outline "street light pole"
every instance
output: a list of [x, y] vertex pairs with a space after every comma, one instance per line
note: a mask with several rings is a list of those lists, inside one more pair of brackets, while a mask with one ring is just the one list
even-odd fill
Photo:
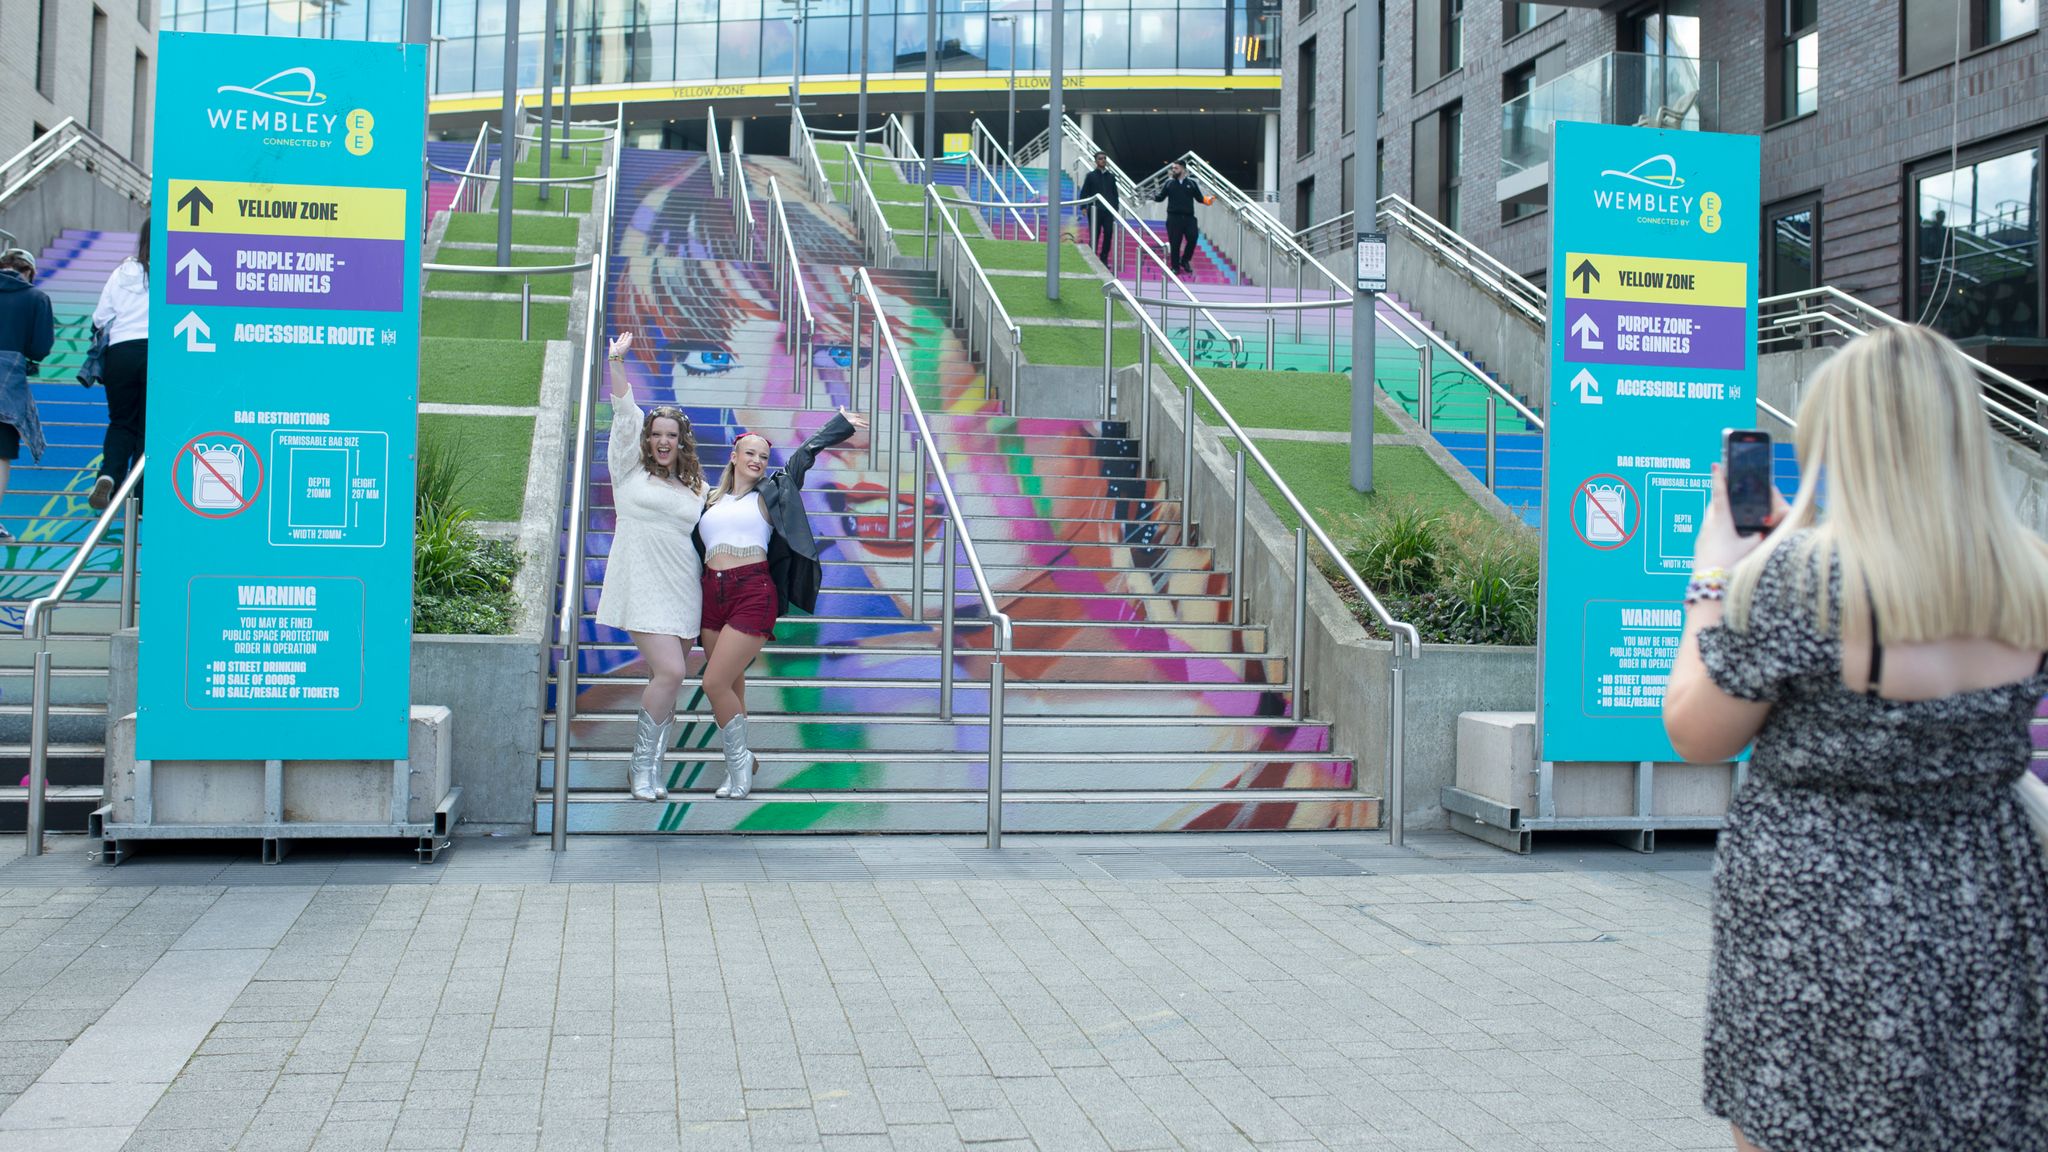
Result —
[[862, 0], [860, 30], [860, 66], [856, 134], [854, 138], [854, 147], [856, 154], [865, 152], [865, 132], [868, 122], [869, 57], [870, 53], [869, 24], [871, 0]]
[[991, 22], [1008, 25], [1009, 57], [1008, 109], [1006, 135], [1006, 148], [1014, 158], [1015, 153], [1016, 95], [1017, 48], [1016, 19], [1013, 15], [990, 17]]
[[[550, 173], [553, 78], [555, 62], [555, 40], [557, 32], [557, 0], [546, 0], [544, 55], [542, 74], [543, 90], [540, 162], [540, 175], [545, 182]], [[546, 204], [550, 194], [549, 185], [544, 182], [539, 186], [538, 196], [541, 203]]]
[[804, 62], [805, 42], [805, 19], [808, 0], [783, 0], [792, 8], [792, 16], [794, 51], [790, 92], [791, 122], [791, 135], [790, 156], [794, 157], [800, 155], [799, 145], [794, 135], [795, 127], [800, 115], [801, 74]]
[[936, 146], [935, 135], [937, 45], [939, 27], [938, 9], [940, 0], [925, 0], [927, 9], [927, 39], [925, 59], [925, 89], [923, 107], [922, 165], [919, 183], [929, 185], [932, 181], [932, 166]]
[[1049, 119], [1046, 186], [1047, 216], [1045, 228], [1047, 239], [1047, 268], [1046, 295], [1049, 300], [1058, 300], [1060, 289], [1060, 265], [1063, 225], [1061, 198], [1061, 146], [1063, 139], [1063, 80], [1064, 0], [1051, 0], [1050, 9]]
[[510, 251], [512, 239], [514, 172], [518, 132], [516, 97], [519, 53], [519, 0], [506, 0], [500, 152], [500, 167], [497, 242], [497, 259], [500, 267], [510, 266]]
[[[1379, 194], [1377, 165], [1379, 101], [1377, 72], [1382, 32], [1377, 4], [1363, 2], [1356, 8], [1360, 35], [1347, 64], [1353, 71], [1356, 153], [1353, 159], [1356, 213], [1354, 231], [1357, 237], [1376, 230], [1376, 206]], [[1350, 479], [1354, 490], [1365, 493], [1374, 491], [1373, 468], [1376, 380], [1376, 292], [1359, 287], [1354, 298], [1352, 333], [1353, 347], [1351, 402]]]
[[[569, 158], [573, 73], [575, 62], [574, 44], [575, 22], [574, 18], [575, 0], [565, 0], [564, 51], [562, 86], [561, 131], [560, 157], [565, 160]], [[623, 131], [622, 123], [617, 127]]]

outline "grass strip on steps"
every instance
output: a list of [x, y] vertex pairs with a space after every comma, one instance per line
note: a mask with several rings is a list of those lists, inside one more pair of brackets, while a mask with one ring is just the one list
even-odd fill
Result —
[[[488, 275], [467, 273], [431, 272], [426, 286], [429, 290], [518, 293], [527, 277], [514, 274]], [[497, 253], [491, 250], [443, 247], [434, 258], [433, 263], [491, 266], [497, 266]], [[576, 260], [574, 253], [522, 252], [510, 253], [510, 265], [526, 267], [572, 265]], [[548, 294], [569, 295], [574, 289], [574, 273], [540, 274], [530, 278], [535, 295]]]
[[532, 406], [538, 402], [546, 344], [536, 341], [430, 336], [423, 341], [421, 376], [421, 398], [422, 402]]
[[[1096, 325], [1097, 359], [1099, 364], [1100, 324], [1104, 314], [1104, 297], [1100, 282], [1069, 281], [1063, 274], [1061, 279], [1060, 300], [1047, 300], [1044, 278], [991, 277], [990, 284], [1012, 318], [1020, 321], [1032, 319], [1060, 319], [1092, 322]], [[1119, 306], [1119, 323], [1131, 321], [1128, 311]]]
[[[587, 177], [595, 174], [600, 166], [596, 159], [597, 151], [591, 149], [590, 158], [579, 160], [576, 154], [578, 150], [572, 148], [571, 157], [567, 160], [562, 159], [558, 153], [551, 158], [548, 175], [552, 178], [573, 177]], [[514, 171], [516, 177], [539, 177], [541, 173], [537, 151], [534, 156], [517, 164]]]
[[454, 445], [471, 470], [464, 494], [478, 520], [515, 521], [521, 519], [528, 464], [532, 447], [534, 421], [532, 417], [448, 415], [432, 414], [419, 417], [421, 438]]
[[[511, 237], [515, 244], [543, 245], [575, 249], [578, 237], [579, 221], [575, 218], [514, 217]], [[482, 242], [495, 243], [497, 239], [497, 215], [493, 213], [451, 213], [448, 228], [443, 240], [453, 242]]]
[[[521, 304], [517, 301], [451, 300], [430, 298], [422, 301], [422, 329], [430, 337], [466, 337], [519, 342]], [[568, 304], [559, 302], [536, 302], [531, 305], [530, 340], [565, 339], [568, 325]]]
[[[1258, 439], [1257, 446], [1326, 531], [1339, 540], [1356, 535], [1363, 522], [1371, 522], [1396, 509], [1419, 507], [1428, 511], [1485, 517], [1485, 513], [1419, 446], [1377, 445], [1373, 454], [1375, 491], [1370, 495], [1354, 492], [1349, 481], [1349, 445]], [[1249, 479], [1289, 531], [1296, 525], [1296, 518], [1262, 471], [1247, 461]], [[1226, 451], [1235, 447], [1233, 439], [1225, 436]]]
[[540, 198], [538, 185], [520, 184], [514, 189], [514, 205], [516, 209], [561, 212], [563, 205], [563, 196], [568, 198], [568, 215], [572, 217], [590, 211], [592, 191], [588, 185], [555, 185], [550, 190], [550, 198], [544, 203]]
[[[1202, 370], [1203, 379], [1240, 425], [1249, 428], [1267, 428], [1335, 432], [1349, 432], [1351, 385], [1349, 376], [1337, 374], [1212, 368]], [[1375, 410], [1375, 431], [1390, 434], [1399, 431], [1389, 417]], [[1204, 421], [1217, 422], [1205, 399], [1197, 401]]]
[[[1046, 264], [1046, 249], [1044, 244], [1030, 241], [977, 239], [969, 235], [968, 245], [984, 269], [1043, 272]], [[1062, 272], [1085, 271], [1087, 266], [1077, 257], [1071, 260], [1062, 255]]]

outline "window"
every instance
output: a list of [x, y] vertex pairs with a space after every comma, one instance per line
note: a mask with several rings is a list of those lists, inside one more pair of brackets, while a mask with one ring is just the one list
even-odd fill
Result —
[[1460, 216], [1462, 120], [1461, 104], [1453, 103], [1415, 122], [1413, 126], [1413, 198], [1423, 210], [1454, 230], [1458, 229]]
[[1443, 9], [1442, 74], [1448, 74], [1462, 68], [1462, 21], [1464, 0], [1442, 0]]
[[106, 65], [108, 22], [105, 12], [94, 6], [91, 16], [87, 119], [89, 129], [94, 132], [102, 132], [104, 124]]
[[1305, 20], [1312, 16], [1316, 10], [1316, 5], [1315, 0], [1300, 0], [1299, 11], [1300, 19]]
[[132, 117], [130, 161], [147, 170], [151, 167], [148, 149], [149, 102], [152, 91], [149, 80], [149, 58], [140, 51], [135, 53], [133, 72]]
[[1904, 71], [1908, 76], [1943, 66], [1959, 56], [2033, 32], [2039, 27], [2039, 0], [1903, 0]]
[[1945, 159], [1916, 172], [1912, 182], [1918, 224], [1913, 238], [1912, 317], [1953, 337], [2042, 337], [2040, 260], [2042, 244], [2040, 140], [2016, 149], [1969, 160], [1951, 172]]
[[1338, 211], [1339, 216], [1354, 211], [1354, 176], [1357, 158], [1355, 153], [1343, 160], [1340, 170], [1340, 200]]
[[1415, 7], [1415, 41], [1413, 55], [1416, 91], [1424, 89], [1462, 66], [1462, 19], [1465, 0], [1417, 0]]
[[1774, 123], [1809, 114], [1817, 109], [1819, 64], [1818, 59], [1817, 0], [1774, 0], [1774, 15], [1768, 28], [1770, 68], [1766, 81], [1767, 121]]
[[147, 31], [152, 25], [152, 13], [154, 6], [151, 0], [137, 0], [137, 9], [136, 14], [138, 23]]
[[1507, 38], [1519, 35], [1560, 14], [1565, 8], [1560, 4], [1518, 2], [1507, 0], [1502, 5], [1505, 18], [1504, 34]]
[[1316, 63], [1316, 40], [1312, 36], [1299, 47], [1298, 52], [1296, 127], [1297, 125], [1297, 157], [1310, 155], [1315, 150], [1315, 95], [1319, 79]]
[[53, 8], [59, 0], [38, 0], [37, 13], [37, 52], [35, 66], [35, 89], [46, 99], [54, 99], [54, 95], [57, 18]]
[[1295, 226], [1297, 230], [1305, 228], [1316, 222], [1314, 215], [1315, 200], [1314, 191], [1314, 177], [1300, 181], [1297, 186], [1295, 201]]
[[1354, 46], [1357, 42], [1357, 7], [1346, 9], [1343, 17], [1341, 54], [1339, 68], [1341, 75], [1341, 130], [1345, 135], [1354, 131], [1354, 114], [1355, 90], [1352, 65]]
[[1763, 272], [1765, 296], [1774, 296], [1809, 290], [1819, 286], [1819, 202], [1816, 196], [1768, 208], [1765, 214], [1764, 261]]

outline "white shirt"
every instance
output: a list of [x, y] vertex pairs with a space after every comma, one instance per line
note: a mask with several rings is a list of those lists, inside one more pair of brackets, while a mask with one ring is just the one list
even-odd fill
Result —
[[727, 496], [706, 508], [697, 526], [708, 556], [722, 554], [744, 557], [766, 557], [772, 531], [762, 509], [758, 491], [751, 491], [743, 496]]
[[131, 258], [118, 266], [105, 285], [93, 315], [93, 325], [108, 328], [107, 341], [109, 345], [135, 340], [144, 340], [148, 338], [149, 290], [147, 274], [138, 262]]

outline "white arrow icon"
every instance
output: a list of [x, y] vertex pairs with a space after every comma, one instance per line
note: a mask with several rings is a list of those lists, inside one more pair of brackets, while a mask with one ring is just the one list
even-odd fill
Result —
[[187, 252], [175, 265], [175, 272], [188, 274], [188, 287], [192, 290], [213, 290], [217, 288], [216, 282], [207, 278], [213, 271], [210, 264], [196, 248]]
[[1582, 313], [1576, 321], [1571, 325], [1570, 332], [1579, 338], [1582, 350], [1603, 350], [1604, 345], [1600, 338], [1600, 330], [1589, 314]]
[[1582, 404], [1602, 404], [1604, 399], [1599, 395], [1599, 383], [1586, 369], [1581, 369], [1569, 384], [1570, 388], [1577, 393]]
[[174, 335], [186, 336], [187, 350], [191, 352], [214, 352], [217, 346], [205, 338], [210, 337], [210, 328], [194, 312], [190, 312], [174, 326]]

